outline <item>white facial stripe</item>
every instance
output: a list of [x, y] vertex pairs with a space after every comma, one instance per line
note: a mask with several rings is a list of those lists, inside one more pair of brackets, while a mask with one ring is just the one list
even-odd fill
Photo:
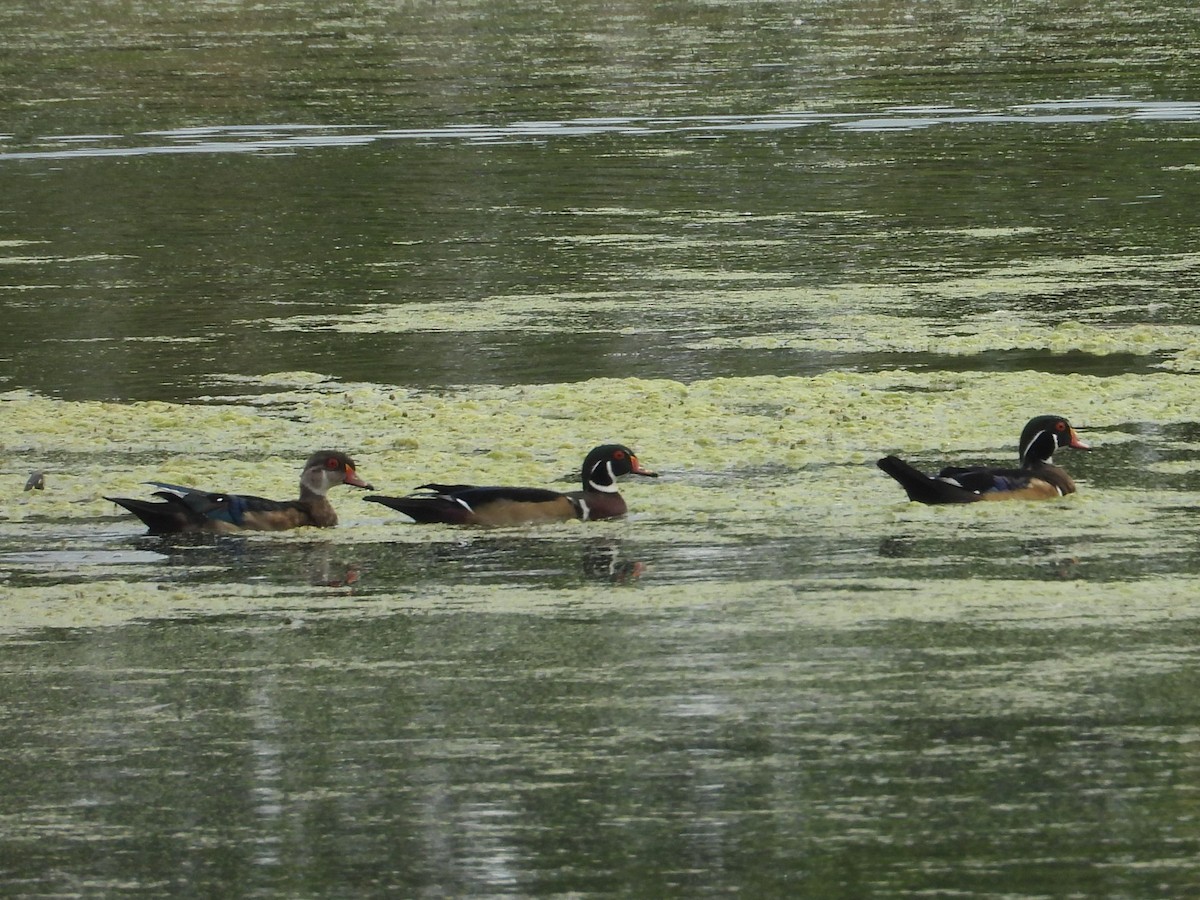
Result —
[[1036, 433], [1031, 439], [1027, 445], [1021, 449], [1020, 457], [1023, 461], [1031, 449], [1046, 432], [1044, 430]]
[[[590, 489], [600, 492], [617, 493], [618, 489], [612, 467], [612, 463], [610, 459], [603, 464], [606, 470], [608, 477], [608, 484], [600, 484], [593, 480], [589, 480], [588, 484]], [[593, 469], [599, 468], [599, 464]]]

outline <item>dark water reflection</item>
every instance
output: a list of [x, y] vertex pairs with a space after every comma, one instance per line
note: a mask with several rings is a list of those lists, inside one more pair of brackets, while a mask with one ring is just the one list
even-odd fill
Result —
[[[239, 153], [166, 153], [111, 159], [89, 140], [69, 156], [0, 157], [13, 249], [3, 268], [9, 279], [6, 383], [78, 398], [184, 399], [210, 392], [219, 377], [306, 369], [340, 378], [414, 384], [569, 381], [623, 373], [691, 379], [713, 374], [889, 365], [872, 357], [774, 358], [754, 349], [714, 356], [685, 346], [713, 326], [734, 337], [777, 327], [779, 321], [734, 298], [722, 314], [692, 309], [687, 297], [760, 284], [795, 289], [887, 281], [936, 284], [950, 277], [983, 276], [1014, 256], [1028, 263], [1092, 254], [1191, 253], [1194, 243], [1179, 222], [1192, 220], [1191, 104], [1169, 107], [1175, 117], [1137, 117], [1115, 100], [1118, 113], [1082, 121], [1034, 115], [1000, 126], [985, 117], [940, 116], [937, 127], [857, 131], [837, 127], [837, 120], [799, 131], [739, 130], [702, 141], [684, 133], [561, 135], [553, 124], [528, 128], [537, 144], [471, 144], [446, 127], [423, 141], [373, 139], [331, 148], [320, 142], [280, 158], [245, 138], [228, 141]], [[326, 334], [320, 324], [279, 332], [266, 324], [293, 316], [316, 316], [324, 326], [354, 325], [365, 309], [461, 303], [483, 310], [496, 298], [564, 295], [556, 323], [575, 338], [473, 327], [464, 315], [458, 335], [423, 327], [419, 311], [402, 331]], [[1127, 307], [1123, 319], [1196, 324], [1193, 305], [1155, 303], [1154, 286], [1178, 287], [1178, 273], [1142, 273], [1150, 282], [1114, 278], [1035, 298], [1038, 311], [1054, 318], [1086, 318], [1095, 306]], [[996, 226], [1014, 232], [1002, 242], [966, 241], [954, 229]], [[623, 314], [591, 312], [586, 297], [591, 293], [637, 303]], [[954, 318], [962, 309], [954, 297], [925, 303], [922, 312]], [[982, 297], [976, 310], [1012, 299]], [[878, 111], [870, 121], [898, 121]]]
[[[313, 620], [287, 626], [251, 619], [164, 623], [116, 632], [32, 635], [6, 654], [3, 726], [7, 879], [30, 893], [85, 890], [160, 893], [303, 893], [311, 895], [619, 894], [889, 896], [920, 888], [990, 893], [999, 878], [1008, 892], [1042, 894], [1068, 884], [1072, 893], [1186, 896], [1200, 839], [1190, 821], [1196, 679], [1186, 671], [1195, 636], [1155, 629], [1097, 633], [1087, 628], [991, 630], [984, 643], [971, 627], [893, 622], [847, 631], [794, 622], [786, 606], [695, 606], [684, 621], [675, 613], [568, 609], [542, 614], [420, 614], [377, 617], [364, 624]], [[1140, 646], [1155, 660], [1098, 673], [1084, 660], [1098, 653], [1132, 658]]]
[[1145, 509], [1146, 533], [1101, 532], [1088, 511], [1066, 508], [1048, 516], [1049, 535], [1011, 531], [966, 516], [933, 527], [918, 518], [850, 534], [817, 523], [790, 527], [786, 536], [712, 526], [706, 534], [687, 533], [687, 540], [655, 535], [653, 525], [632, 537], [537, 535], [518, 528], [496, 535], [465, 530], [421, 540], [404, 533], [400, 541], [270, 542], [233, 536], [131, 537], [124, 526], [101, 542], [88, 532], [63, 540], [64, 528], [54, 529], [55, 539], [77, 549], [11, 550], [0, 555], [10, 588], [36, 588], [50, 584], [87, 584], [99, 577], [117, 575], [129, 585], [152, 585], [164, 591], [227, 590], [235, 598], [244, 586], [279, 595], [303, 611], [309, 589], [342, 599], [340, 606], [395, 600], [403, 606], [456, 606], [489, 596], [489, 591], [522, 592], [545, 601], [586, 588], [610, 587], [629, 591], [611, 595], [614, 602], [641, 606], [662, 589], [694, 588], [696, 598], [735, 600], [763, 585], [788, 586], [786, 590], [875, 590], [870, 579], [882, 575], [903, 581], [896, 589], [920, 593], [924, 584], [963, 584], [964, 596], [1002, 597], [1014, 589], [1035, 597], [1041, 583], [1078, 583], [1080, 601], [1092, 586], [1116, 587], [1134, 596], [1138, 579], [1189, 571], [1192, 557], [1185, 540], [1163, 540], [1162, 532], [1192, 533], [1188, 507]]

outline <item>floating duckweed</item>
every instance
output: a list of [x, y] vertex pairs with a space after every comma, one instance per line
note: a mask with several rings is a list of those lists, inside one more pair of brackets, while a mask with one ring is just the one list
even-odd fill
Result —
[[[295, 496], [300, 463], [314, 448], [339, 447], [355, 457], [360, 473], [383, 493], [403, 493], [428, 480], [569, 487], [588, 448], [609, 441], [626, 442], [661, 480], [632, 479], [623, 489], [632, 513], [624, 522], [530, 528], [518, 532], [563, 540], [602, 536], [691, 552], [754, 553], [755, 559], [772, 560], [772, 542], [806, 541], [869, 560], [898, 535], [953, 546], [967, 532], [1020, 545], [1032, 533], [1081, 563], [1045, 563], [1050, 577], [1068, 577], [1151, 534], [1174, 533], [1144, 524], [1193, 505], [1191, 460], [1165, 456], [1145, 461], [1141, 471], [1154, 473], [1156, 485], [1121, 486], [1110, 461], [1145, 422], [1157, 429], [1194, 420], [1200, 375], [1183, 372], [1099, 376], [1034, 372], [895, 371], [831, 371], [812, 376], [724, 377], [683, 384], [675, 380], [601, 379], [575, 384], [467, 387], [433, 393], [367, 383], [339, 384], [316, 378], [308, 389], [266, 390], [250, 402], [189, 404], [69, 402], [18, 391], [0, 395], [0, 430], [7, 448], [0, 477], [11, 486], [0, 509], [0, 546], [51, 545], [74, 533], [95, 541], [129, 541], [141, 530], [102, 495], [146, 495], [148, 479], [283, 498]], [[873, 465], [879, 455], [897, 451], [917, 460], [1012, 460], [1019, 428], [1032, 414], [1066, 414], [1098, 451], [1061, 460], [1080, 480], [1080, 493], [1044, 504], [982, 504], [968, 509], [915, 507]], [[405, 527], [349, 488], [332, 496], [343, 524], [319, 539], [328, 547], [402, 546], [478, 540], [457, 530]], [[138, 615], [155, 615], [153, 603], [214, 610], [230, 600], [288, 604], [275, 588], [272, 602], [226, 584], [181, 598], [155, 590]], [[901, 590], [866, 580], [856, 587], [813, 582], [805, 590], [821, 602], [856, 591], [919, 616]], [[790, 584], [738, 579], [736, 596], [791, 596]], [[921, 581], [920, 596], [945, 614], [959, 579], [948, 578], [946, 587]], [[421, 603], [470, 603], [452, 586], [423, 582]], [[927, 561], [890, 556], [885, 570], [919, 579]], [[54, 473], [44, 492], [23, 493], [22, 485], [33, 468]], [[249, 542], [304, 543], [314, 539], [303, 533], [247, 536]], [[66, 604], [68, 590], [45, 587], [21, 596]], [[731, 590], [720, 578], [696, 588], [693, 598]], [[107, 597], [119, 581], [77, 587]], [[657, 585], [653, 602], [670, 602], [670, 584]], [[129, 587], [134, 609], [151, 592]], [[313, 403], [316, 398], [346, 396], [355, 402]], [[1162, 449], [1190, 453], [1186, 440]], [[840, 557], [815, 550], [829, 567]], [[0, 572], [13, 568], [0, 555]]]

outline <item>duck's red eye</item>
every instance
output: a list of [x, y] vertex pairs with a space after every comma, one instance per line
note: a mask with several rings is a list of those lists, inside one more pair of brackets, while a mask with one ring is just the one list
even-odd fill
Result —
[[1066, 423], [1060, 420], [1060, 421], [1056, 423], [1056, 430], [1063, 433], [1066, 429]]
[[331, 457], [326, 460], [326, 467], [330, 469], [336, 469], [340, 468], [340, 462], [337, 458]]
[[625, 460], [626, 456], [625, 452], [621, 450], [616, 450], [613, 454], [613, 460]]

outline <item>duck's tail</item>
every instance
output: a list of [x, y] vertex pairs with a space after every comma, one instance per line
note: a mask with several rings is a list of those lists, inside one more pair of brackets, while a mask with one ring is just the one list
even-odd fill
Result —
[[471, 515], [470, 508], [445, 497], [435, 496], [411, 496], [399, 497], [379, 495], [370, 495], [362, 498], [367, 501], [382, 504], [400, 513], [414, 523], [423, 524], [467, 524]]
[[146, 525], [150, 534], [166, 534], [197, 530], [203, 522], [203, 518], [173, 495], [163, 492], [156, 495], [164, 498], [164, 502], [155, 502], [139, 499], [112, 497], [105, 498], [134, 514]]
[[979, 501], [980, 495], [948, 481], [927, 475], [896, 456], [887, 456], [877, 461], [877, 466], [898, 482], [905, 490], [910, 500], [927, 504], [966, 503]]

